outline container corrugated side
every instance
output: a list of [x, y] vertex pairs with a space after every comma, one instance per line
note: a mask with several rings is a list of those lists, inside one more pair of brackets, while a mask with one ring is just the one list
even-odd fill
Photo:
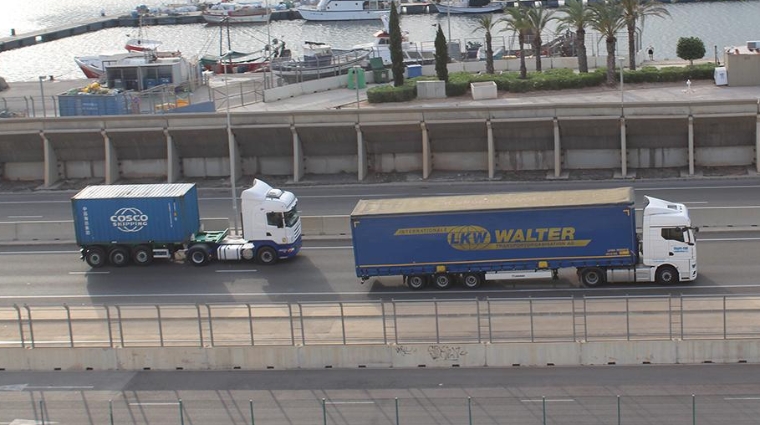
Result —
[[[195, 185], [166, 185], [92, 186], [85, 189], [71, 199], [77, 243], [83, 245], [118, 243], [128, 244], [151, 243], [180, 243], [188, 241], [193, 233], [199, 231], [200, 223], [197, 199], [197, 191]], [[150, 196], [128, 196], [129, 190], [124, 193], [124, 188], [137, 188], [155, 186], [154, 194]], [[160, 186], [166, 186], [162, 196]], [[108, 197], [109, 192], [114, 196]]]
[[614, 265], [635, 263], [637, 245], [635, 231], [635, 221], [632, 204], [562, 208], [537, 208], [521, 210], [481, 211], [351, 217], [355, 260], [358, 276], [387, 275], [400, 274], [399, 269], [424, 266], [469, 267], [473, 270], [492, 270], [495, 264], [507, 271], [511, 267], [535, 267], [539, 261], [548, 261], [551, 267], [573, 267], [584, 262]]

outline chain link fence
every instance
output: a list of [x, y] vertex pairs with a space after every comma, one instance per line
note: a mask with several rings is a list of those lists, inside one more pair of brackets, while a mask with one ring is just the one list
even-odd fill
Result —
[[263, 304], [172, 304], [166, 305], [18, 306], [0, 308], [0, 347], [82, 347], [263, 346], [458, 343], [494, 343], [675, 340], [760, 338], [760, 296], [627, 296], [614, 297], [440, 300]]

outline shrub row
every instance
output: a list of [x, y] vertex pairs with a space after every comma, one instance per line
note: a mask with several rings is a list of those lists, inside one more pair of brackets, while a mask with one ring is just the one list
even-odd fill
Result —
[[[470, 83], [475, 82], [495, 81], [498, 91], [506, 91], [516, 93], [522, 93], [531, 91], [573, 89], [598, 86], [606, 82], [606, 68], [599, 68], [592, 72], [581, 74], [569, 69], [550, 69], [540, 73], [536, 72], [529, 73], [526, 79], [520, 79], [518, 71], [491, 75], [487, 74], [473, 74], [465, 72], [458, 72], [449, 74], [449, 80], [445, 87], [447, 96], [460, 96], [467, 93]], [[634, 71], [624, 71], [624, 79], [626, 83], [661, 82], [677, 82], [686, 80], [713, 79], [715, 64], [701, 64], [696, 66], [658, 68], [646, 66]], [[398, 102], [404, 102], [416, 98], [416, 81], [425, 80], [435, 80], [435, 77], [419, 77], [406, 80], [404, 85], [400, 87], [394, 87], [390, 85], [379, 86], [370, 88], [367, 92], [369, 103]]]

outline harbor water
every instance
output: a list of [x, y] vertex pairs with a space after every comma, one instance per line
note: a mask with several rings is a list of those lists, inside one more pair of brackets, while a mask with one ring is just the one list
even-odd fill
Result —
[[[356, 44], [372, 42], [374, 33], [382, 28], [381, 21], [313, 22], [295, 20], [258, 24], [230, 26], [228, 38], [226, 29], [202, 24], [151, 26], [143, 29], [142, 38], [161, 40], [164, 51], [180, 50], [185, 56], [200, 56], [204, 54], [219, 54], [220, 49], [227, 50], [228, 43], [237, 51], [256, 51], [272, 38], [283, 39], [296, 56], [300, 53], [300, 45], [305, 41], [327, 42], [337, 48], [349, 48]], [[760, 14], [760, 0], [745, 1], [684, 3], [664, 4], [672, 17], [646, 19], [641, 37], [642, 49], [652, 45], [656, 60], [676, 59], [676, 44], [679, 37], [698, 37], [703, 40], [707, 49], [706, 59], [714, 59], [716, 47], [721, 61], [723, 47], [743, 45], [750, 40], [760, 40], [760, 30], [756, 22]], [[123, 27], [106, 29], [0, 53], [0, 75], [8, 81], [36, 81], [39, 77], [52, 75], [58, 79], [76, 79], [85, 77], [73, 61], [73, 57], [121, 52], [126, 41], [138, 35], [138, 28]], [[138, 2], [134, 0], [102, 0], [95, 2], [88, 0], [3, 0], [3, 12], [0, 16], [0, 37], [10, 36], [12, 30], [19, 34], [100, 17], [101, 11], [114, 16], [129, 14], [139, 4], [155, 7], [162, 6], [161, 2]], [[421, 15], [403, 15], [400, 20], [402, 30], [408, 31], [410, 40], [432, 44], [438, 24], [442, 26], [444, 33], [463, 46], [468, 42], [482, 41], [485, 32], [477, 29], [477, 17], [451, 15], [425, 14]], [[501, 31], [504, 24], [498, 24], [494, 36], [494, 44], [516, 47], [511, 33]], [[604, 42], [591, 33], [587, 40], [589, 54], [605, 51]], [[625, 41], [621, 34], [620, 52], [627, 56]], [[504, 15], [494, 14], [497, 19]]]

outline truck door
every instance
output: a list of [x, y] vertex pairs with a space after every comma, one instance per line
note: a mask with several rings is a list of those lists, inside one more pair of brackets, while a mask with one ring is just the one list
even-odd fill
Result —
[[661, 228], [661, 237], [666, 241], [668, 250], [667, 254], [670, 261], [678, 268], [679, 274], [683, 277], [687, 277], [691, 269], [691, 264], [693, 260], [692, 251], [693, 242], [690, 238], [689, 229], [681, 227], [674, 227], [670, 228]]

